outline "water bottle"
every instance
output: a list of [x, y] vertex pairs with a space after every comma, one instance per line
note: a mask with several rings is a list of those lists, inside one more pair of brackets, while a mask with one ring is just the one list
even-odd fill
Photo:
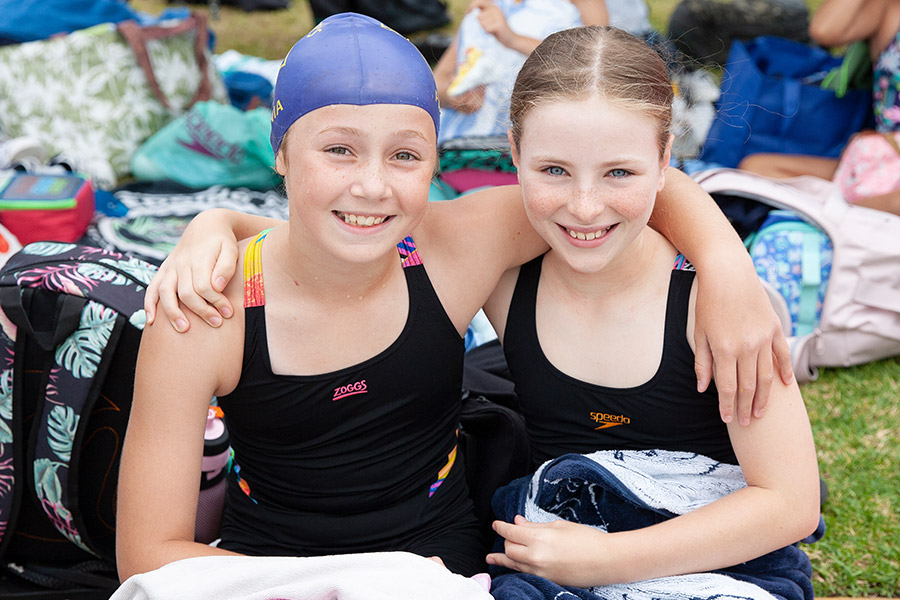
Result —
[[203, 543], [210, 543], [218, 538], [225, 496], [227, 467], [230, 453], [229, 440], [221, 409], [217, 407], [210, 407], [204, 437], [204, 449], [201, 480], [194, 540]]

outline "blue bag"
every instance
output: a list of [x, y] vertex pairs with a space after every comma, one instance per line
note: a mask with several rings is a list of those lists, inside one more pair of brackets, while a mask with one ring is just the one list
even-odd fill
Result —
[[841, 59], [831, 55], [824, 49], [777, 37], [764, 36], [745, 42], [734, 40], [724, 71], [716, 114], [700, 156], [702, 161], [728, 167], [736, 167], [742, 158], [752, 153], [771, 152], [809, 155], [837, 158], [852, 133], [874, 126], [871, 90], [853, 89], [838, 99], [833, 90], [821, 88], [821, 82], [830, 71], [841, 64]]
[[116, 0], [0, 0], [0, 15], [4, 15], [0, 22], [0, 44], [19, 43], [46, 39], [56, 34], [67, 33], [107, 22], [117, 23], [127, 20], [138, 20], [139, 14], [126, 3]]

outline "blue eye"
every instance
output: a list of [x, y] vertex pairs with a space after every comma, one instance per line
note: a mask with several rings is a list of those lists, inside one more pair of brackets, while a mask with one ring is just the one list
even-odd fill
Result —
[[548, 174], [555, 176], [561, 176], [567, 174], [563, 168], [556, 166], [552, 166], [545, 169]]
[[614, 169], [610, 171], [610, 175], [615, 178], [622, 178], [627, 176], [630, 174], [627, 170], [623, 169]]

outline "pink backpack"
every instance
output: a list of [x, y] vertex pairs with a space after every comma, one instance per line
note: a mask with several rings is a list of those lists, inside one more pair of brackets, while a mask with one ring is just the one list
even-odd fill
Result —
[[801, 177], [785, 180], [775, 180], [733, 169], [712, 169], [694, 174], [694, 179], [713, 197], [741, 198], [796, 212], [800, 217], [826, 234], [831, 241], [833, 253], [819, 319], [812, 332], [788, 338], [796, 378], [801, 383], [816, 380], [819, 368], [850, 366], [900, 355], [900, 217], [889, 213], [848, 204], [834, 183], [813, 177]]

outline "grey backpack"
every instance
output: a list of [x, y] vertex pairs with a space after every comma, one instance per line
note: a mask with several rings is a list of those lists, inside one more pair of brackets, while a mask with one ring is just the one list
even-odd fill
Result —
[[[796, 378], [801, 383], [816, 380], [819, 367], [837, 367], [857, 365], [900, 354], [900, 217], [889, 213], [848, 204], [831, 182], [812, 177], [775, 180], [733, 169], [712, 169], [694, 174], [694, 178], [721, 206], [733, 224], [740, 223], [746, 230], [736, 227], [746, 240], [757, 232], [748, 230], [772, 213], [768, 208], [792, 210], [803, 221], [804, 237], [797, 233], [778, 242], [785, 246], [790, 241], [802, 247], [796, 248], [797, 265], [784, 265], [778, 271], [780, 277], [793, 276], [798, 294], [805, 282], [814, 282], [818, 296], [818, 304], [813, 324], [807, 330], [788, 337]], [[809, 230], [814, 228], [823, 241], [810, 243]], [[777, 312], [786, 310], [777, 294], [772, 294]], [[827, 248], [827, 255], [810, 253], [811, 249]], [[791, 302], [790, 294], [781, 294], [786, 304]], [[757, 268], [765, 282], [766, 278], [757, 262]]]

